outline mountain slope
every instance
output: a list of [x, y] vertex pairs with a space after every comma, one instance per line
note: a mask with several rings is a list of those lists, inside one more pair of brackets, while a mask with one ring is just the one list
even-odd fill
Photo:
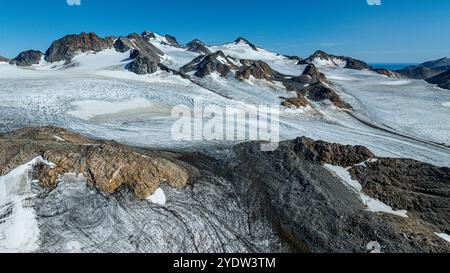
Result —
[[444, 89], [446, 89], [450, 90], [450, 70], [449, 70], [445, 72], [437, 75], [433, 77], [427, 79], [426, 81], [432, 84], [435, 84]]

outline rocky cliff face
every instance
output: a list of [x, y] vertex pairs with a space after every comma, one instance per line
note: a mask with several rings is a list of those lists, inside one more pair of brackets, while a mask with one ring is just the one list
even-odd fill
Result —
[[60, 39], [53, 42], [50, 47], [47, 51], [45, 55], [45, 60], [48, 62], [55, 62], [64, 61], [68, 64], [70, 62], [77, 52], [97, 52], [101, 51], [105, 49], [111, 48], [115, 39], [114, 37], [102, 38], [93, 33], [84, 33], [84, 32], [78, 35], [68, 35]]
[[444, 89], [446, 89], [450, 90], [450, 70], [449, 70], [445, 72], [437, 75], [431, 78], [428, 78], [426, 81], [432, 84], [435, 84]]
[[21, 52], [18, 56], [11, 60], [10, 59], [10, 64], [16, 65], [19, 66], [30, 66], [36, 64], [40, 64], [38, 63], [42, 60], [43, 54], [42, 52], [34, 50], [30, 50], [22, 52]]

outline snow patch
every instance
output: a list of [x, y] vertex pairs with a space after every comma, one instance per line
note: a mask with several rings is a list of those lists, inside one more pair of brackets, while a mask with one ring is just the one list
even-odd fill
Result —
[[64, 142], [66, 141], [62, 138], [56, 135], [52, 136], [58, 141]]
[[0, 177], [0, 252], [4, 253], [15, 252], [30, 252], [34, 251], [39, 247], [38, 243], [39, 239], [39, 229], [34, 209], [32, 207], [29, 199], [33, 196], [31, 192], [31, 173], [35, 164], [42, 163], [52, 167], [55, 165], [46, 161], [41, 157], [37, 157], [26, 164], [19, 166], [8, 174]]
[[450, 102], [445, 102], [441, 104], [443, 105], [442, 106], [450, 108]]
[[435, 233], [437, 236], [441, 238], [450, 243], [450, 235], [443, 233]]
[[367, 207], [367, 210], [371, 212], [381, 212], [396, 215], [401, 217], [408, 218], [407, 211], [403, 210], [400, 211], [396, 210], [380, 201], [372, 198], [368, 196], [363, 192], [361, 184], [357, 181], [352, 179], [349, 172], [350, 168], [345, 168], [328, 164], [325, 164], [324, 167], [336, 174], [349, 188], [353, 190], [358, 194], [362, 201]]
[[167, 201], [166, 196], [164, 192], [161, 188], [158, 188], [155, 192], [154, 194], [147, 198], [147, 200], [157, 205], [161, 206], [165, 206]]
[[390, 86], [398, 86], [407, 85], [411, 83], [413, 81], [407, 80], [391, 80], [389, 81], [383, 81], [378, 84]]

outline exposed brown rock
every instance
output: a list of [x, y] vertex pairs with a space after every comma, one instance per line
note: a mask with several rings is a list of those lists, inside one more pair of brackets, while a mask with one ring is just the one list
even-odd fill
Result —
[[[195, 176], [196, 170], [174, 159], [157, 154], [151, 154], [145, 151], [136, 150], [130, 147], [113, 142], [100, 141], [88, 139], [55, 127], [47, 127], [43, 128], [30, 128], [0, 136], [1, 157], [0, 162], [0, 173], [5, 174], [18, 165], [23, 164], [35, 157], [40, 155], [50, 162], [56, 164], [53, 168], [40, 164], [35, 168], [34, 175], [44, 187], [56, 187], [57, 180], [60, 175], [67, 173], [83, 174], [92, 186], [103, 192], [111, 194], [123, 186], [128, 187], [138, 199], [144, 199], [151, 195], [159, 187], [161, 182], [166, 182], [174, 188], [182, 188], [187, 184], [191, 177]], [[60, 138], [65, 141], [58, 140]]]
[[334, 144], [322, 141], [315, 141], [305, 137], [295, 139], [294, 144], [294, 151], [303, 155], [306, 160], [322, 164], [326, 163], [339, 166], [348, 167], [368, 160], [376, 157], [368, 148], [361, 146], [357, 146]]
[[244, 80], [249, 79], [251, 75], [252, 76], [257, 79], [264, 79], [270, 81], [274, 80], [275, 76], [274, 72], [268, 64], [262, 61], [245, 60], [241, 60], [242, 65], [236, 73], [236, 79], [240, 80]]
[[66, 63], [70, 62], [77, 52], [98, 52], [108, 48], [111, 48], [115, 39], [116, 38], [110, 37], [104, 38], [100, 37], [93, 33], [88, 33], [82, 32], [81, 34], [67, 35], [60, 39], [53, 42], [50, 47], [46, 52], [45, 57], [46, 61], [51, 62], [65, 61]]
[[332, 89], [328, 87], [321, 83], [319, 83], [312, 86], [310, 86], [306, 87], [304, 91], [309, 100], [310, 99], [316, 101], [323, 101], [327, 100], [331, 101], [334, 105], [342, 109], [347, 109], [351, 107], [347, 104], [348, 103], [343, 102], [339, 95]]

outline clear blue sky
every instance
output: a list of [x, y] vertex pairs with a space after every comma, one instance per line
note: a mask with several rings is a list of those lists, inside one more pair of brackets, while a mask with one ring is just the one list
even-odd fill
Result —
[[12, 57], [22, 50], [31, 49], [46, 50], [52, 41], [66, 34], [84, 32], [94, 32], [100, 35], [125, 35], [132, 32], [152, 31], [162, 34], [168, 33], [174, 35], [183, 43], [198, 38], [208, 43], [222, 43], [233, 40], [239, 36], [243, 36], [258, 45], [285, 54], [307, 56], [317, 49], [322, 49], [332, 53], [348, 55], [371, 62], [413, 63], [450, 56], [450, 0], [381, 0], [381, 6], [369, 6], [366, 0], [275, 0], [271, 1], [255, 0], [230, 0], [224, 1], [206, 0], [187, 1], [169, 0], [162, 1], [132, 0], [81, 0], [81, 6], [69, 6], [65, 0], [15, 0], [13, 1], [2, 1], [0, 21], [0, 55]]

